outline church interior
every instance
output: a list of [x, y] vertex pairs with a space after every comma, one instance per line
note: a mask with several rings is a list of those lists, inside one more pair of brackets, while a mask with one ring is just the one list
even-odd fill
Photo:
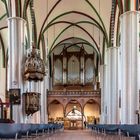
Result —
[[[115, 139], [125, 140], [140, 139], [140, 46], [140, 0], [42, 0], [38, 1], [32, 0], [0, 0], [0, 138], [21, 138], [26, 132], [26, 136], [34, 134], [38, 137], [38, 133], [47, 133], [44, 139], [50, 138], [58, 140], [81, 139], [79, 140], [92, 139], [111, 140]], [[3, 133], [4, 129], [9, 131]], [[106, 133], [106, 136], [101, 133]]]

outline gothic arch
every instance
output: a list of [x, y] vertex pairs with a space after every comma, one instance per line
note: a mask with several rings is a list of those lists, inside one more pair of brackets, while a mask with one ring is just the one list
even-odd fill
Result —
[[72, 100], [77, 101], [77, 104], [79, 104], [82, 112], [83, 107], [82, 106], [82, 105], [78, 99], [70, 99], [67, 103], [64, 108], [65, 111], [65, 113], [68, 106]]
[[84, 109], [87, 103], [91, 100], [93, 100], [99, 107], [100, 109], [101, 107], [101, 103], [95, 99], [91, 98], [90, 99], [86, 99], [84, 104], [83, 109]]
[[[60, 117], [64, 117], [64, 107], [62, 103], [57, 99], [52, 100], [49, 104], [48, 103], [47, 109], [49, 117], [50, 118], [54, 118], [57, 117], [55, 118]], [[57, 107], [60, 109], [56, 109], [56, 105]], [[58, 104], [58, 105], [57, 106], [57, 104]], [[53, 105], [55, 106], [52, 106]]]
[[54, 98], [49, 100], [48, 101], [48, 107], [52, 102], [57, 101], [61, 104], [63, 105], [62, 101], [57, 98], [55, 100]]
[[92, 122], [92, 123], [97, 120], [99, 121], [100, 111], [101, 109], [99, 104], [93, 99], [91, 99], [87, 100], [88, 101], [84, 104], [83, 111], [84, 116], [85, 114], [86, 120], [87, 121], [90, 123]]

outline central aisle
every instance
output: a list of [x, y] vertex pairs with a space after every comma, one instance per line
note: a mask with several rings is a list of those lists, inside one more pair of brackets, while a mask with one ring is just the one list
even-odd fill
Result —
[[46, 139], [49, 140], [93, 140], [93, 136], [92, 136], [90, 131], [86, 130], [64, 130], [64, 132], [61, 132], [53, 135]]

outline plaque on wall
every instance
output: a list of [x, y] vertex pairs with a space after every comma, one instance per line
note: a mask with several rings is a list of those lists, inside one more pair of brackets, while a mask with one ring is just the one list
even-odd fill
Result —
[[34, 92], [28, 92], [23, 94], [24, 98], [25, 102], [24, 100], [25, 106], [25, 112], [27, 115], [31, 115], [36, 112], [39, 111], [40, 107], [40, 93]]
[[21, 103], [21, 100], [20, 89], [9, 89], [10, 95], [10, 103], [16, 105], [17, 103], [17, 105]]

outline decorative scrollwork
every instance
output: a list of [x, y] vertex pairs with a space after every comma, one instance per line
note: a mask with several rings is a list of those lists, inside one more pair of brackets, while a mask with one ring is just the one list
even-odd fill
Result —
[[25, 79], [31, 81], [31, 80], [36, 81], [40, 81], [38, 80], [42, 81], [44, 77], [45, 73], [45, 66], [43, 61], [40, 57], [39, 52], [36, 48], [35, 50], [34, 44], [33, 47], [30, 53], [29, 53], [27, 58], [25, 62], [24, 77]]

